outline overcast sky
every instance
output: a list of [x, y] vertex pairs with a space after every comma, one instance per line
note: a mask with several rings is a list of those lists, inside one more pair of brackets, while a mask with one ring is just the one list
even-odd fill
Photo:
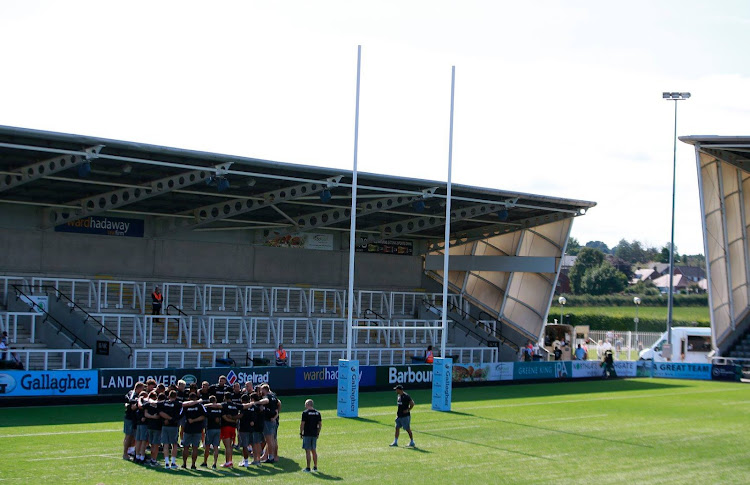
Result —
[[[660, 247], [669, 240], [672, 165], [673, 103], [662, 100], [661, 91], [690, 91], [694, 97], [679, 104], [678, 135], [750, 135], [750, 1], [419, 1], [286, 1], [282, 2], [98, 1], [64, 1], [3, 0], [0, 4], [0, 40], [3, 68], [0, 77], [0, 124], [96, 136], [290, 162], [351, 169], [352, 159], [357, 44], [363, 45], [359, 159], [359, 170], [445, 181], [447, 165], [451, 65], [457, 66], [453, 179], [455, 183], [595, 201], [598, 205], [576, 221], [572, 233], [580, 241], [601, 240], [613, 247], [620, 238], [637, 239]], [[678, 142], [676, 246], [681, 253], [703, 253], [694, 151]]]

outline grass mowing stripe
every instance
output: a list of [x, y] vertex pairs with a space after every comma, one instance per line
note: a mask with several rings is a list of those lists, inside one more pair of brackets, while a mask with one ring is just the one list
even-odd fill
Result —
[[45, 433], [28, 433], [9, 435], [0, 435], [0, 439], [26, 437], [43, 436], [64, 435], [81, 434], [102, 433], [123, 432], [119, 429], [107, 429], [105, 430], [96, 430], [74, 431], [47, 432]]

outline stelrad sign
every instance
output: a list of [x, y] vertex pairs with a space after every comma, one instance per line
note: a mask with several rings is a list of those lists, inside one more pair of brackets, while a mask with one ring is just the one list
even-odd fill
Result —
[[69, 371], [6, 371], [0, 374], [0, 397], [28, 396], [60, 396], [83, 395], [97, 395], [97, 371], [80, 371], [73, 370]]

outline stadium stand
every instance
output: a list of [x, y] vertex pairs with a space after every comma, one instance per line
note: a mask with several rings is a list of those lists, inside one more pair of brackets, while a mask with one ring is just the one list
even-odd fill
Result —
[[[317, 288], [286, 286], [236, 285], [50, 277], [14, 277], [16, 283], [9, 285], [12, 306], [28, 306], [30, 296], [47, 296], [50, 306], [43, 314], [34, 311], [1, 313], [2, 321], [34, 331], [41, 325], [57, 322], [75, 345], [85, 350], [106, 336], [112, 347], [122, 350], [120, 359], [109, 364], [147, 368], [177, 366], [210, 367], [219, 359], [230, 359], [243, 365], [271, 359], [279, 343], [286, 345], [291, 366], [334, 364], [346, 351], [346, 290], [339, 288]], [[438, 345], [440, 338], [438, 330], [418, 331], [419, 327], [432, 326], [439, 320], [442, 294], [408, 290], [392, 291], [357, 289], [354, 303], [355, 325], [398, 327], [403, 329], [357, 331], [354, 338], [357, 357], [367, 365], [410, 363], [412, 356], [421, 355], [427, 345]], [[460, 295], [449, 294], [450, 322], [448, 354], [466, 362], [493, 362], [498, 360], [500, 345], [513, 346], [512, 342], [499, 340], [494, 336], [498, 321], [469, 319]], [[164, 289], [164, 311], [162, 315], [151, 315], [147, 295], [155, 285]], [[26, 350], [35, 343], [32, 337], [19, 334]], [[59, 360], [43, 364], [46, 369], [64, 368]]]

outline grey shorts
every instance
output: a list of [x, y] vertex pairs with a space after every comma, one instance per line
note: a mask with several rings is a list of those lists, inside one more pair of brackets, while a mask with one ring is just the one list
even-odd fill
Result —
[[201, 443], [202, 432], [196, 433], [184, 433], [183, 438], [183, 448], [187, 448], [188, 446], [199, 447]]
[[239, 436], [238, 441], [239, 446], [244, 448], [245, 447], [249, 446], [252, 442], [251, 440], [252, 432], [239, 432]]
[[135, 432], [134, 426], [133, 425], [133, 421], [125, 418], [124, 422], [123, 431], [125, 435], [130, 436], [134, 436]]
[[155, 445], [160, 445], [162, 444], [161, 437], [161, 430], [149, 430], [148, 433], [148, 440], [150, 444]]
[[255, 444], [259, 444], [263, 442], [264, 441], [264, 437], [262, 432], [253, 432], [252, 435], [252, 443]]
[[308, 437], [304, 436], [303, 439], [302, 444], [302, 448], [306, 450], [316, 450], [317, 437]]
[[407, 431], [410, 430], [410, 415], [408, 416], [400, 417], [396, 418], [395, 422], [396, 424], [396, 428], [403, 428]]
[[148, 426], [145, 424], [139, 424], [137, 427], [136, 431], [135, 438], [137, 441], [147, 441], [148, 439]]
[[278, 426], [276, 422], [272, 421], [265, 421], [263, 434], [266, 436], [271, 435], [275, 436], [276, 434], [277, 428]]
[[162, 444], [170, 445], [177, 444], [178, 440], [178, 427], [174, 426], [165, 426], [162, 428], [161, 439]]
[[220, 429], [206, 429], [205, 445], [206, 447], [211, 446], [218, 447], [220, 444]]

